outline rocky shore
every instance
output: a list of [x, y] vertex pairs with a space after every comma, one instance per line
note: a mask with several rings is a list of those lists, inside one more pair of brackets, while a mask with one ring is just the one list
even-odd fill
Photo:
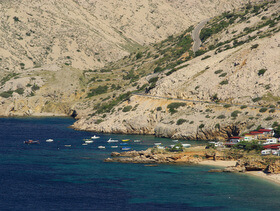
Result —
[[[154, 148], [150, 148], [144, 151], [138, 151], [120, 152], [122, 153], [115, 152], [111, 153], [111, 157], [104, 160], [106, 162], [136, 163], [155, 164], [161, 164], [165, 163], [174, 164], [201, 164], [205, 165], [222, 166], [226, 168], [222, 169], [214, 169], [209, 171], [214, 172], [262, 172], [266, 174], [280, 174], [280, 159], [267, 156], [266, 157], [253, 155], [249, 155], [245, 153], [242, 156], [242, 153], [235, 157], [230, 150], [220, 150], [204, 149], [204, 147], [194, 147], [185, 150], [182, 152], [172, 152], [158, 149]], [[239, 159], [235, 158], [239, 157]]]

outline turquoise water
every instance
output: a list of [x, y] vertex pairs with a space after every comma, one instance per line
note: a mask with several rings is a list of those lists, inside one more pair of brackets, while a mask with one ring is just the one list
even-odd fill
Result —
[[[1, 133], [0, 138], [0, 179], [1, 183], [0, 200], [0, 210], [7, 210], [279, 210], [280, 187], [269, 182], [242, 174], [216, 173], [209, 173], [208, 170], [214, 168], [207, 166], [185, 165], [160, 165], [153, 167], [139, 164], [103, 163], [104, 158], [109, 157], [112, 151], [119, 151], [119, 149], [111, 149], [109, 145], [117, 145], [113, 143], [108, 145], [107, 140], [111, 138], [120, 140], [128, 138], [132, 140], [141, 139], [142, 143], [129, 142], [129, 146], [136, 150], [145, 149], [157, 142], [161, 142], [167, 145], [172, 144], [172, 140], [157, 138], [150, 136], [143, 136], [99, 134], [73, 130], [67, 127], [72, 124], [74, 120], [67, 118], [12, 118], [8, 119], [2, 118], [0, 122]], [[102, 137], [91, 144], [83, 147], [83, 138], [89, 138], [94, 135]], [[26, 145], [22, 142], [29, 139], [40, 140], [42, 144], [36, 145]], [[55, 139], [51, 144], [44, 141], [49, 138]], [[97, 149], [101, 145], [106, 146], [105, 150]], [[66, 148], [65, 145], [72, 145]], [[186, 142], [194, 144], [196, 142]]]

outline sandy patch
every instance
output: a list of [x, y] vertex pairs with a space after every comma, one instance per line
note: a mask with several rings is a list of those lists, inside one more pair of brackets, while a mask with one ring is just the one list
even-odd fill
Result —
[[245, 173], [251, 175], [256, 176], [263, 179], [268, 180], [280, 185], [280, 174], [266, 174], [261, 171], [248, 171]]
[[199, 163], [199, 164], [204, 165], [219, 166], [223, 167], [234, 166], [236, 165], [236, 161], [224, 161], [220, 160], [216, 161], [212, 160], [205, 160], [200, 162]]

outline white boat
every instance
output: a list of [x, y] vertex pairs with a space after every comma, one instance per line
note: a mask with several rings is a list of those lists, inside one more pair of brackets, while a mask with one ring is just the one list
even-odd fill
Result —
[[160, 143], [154, 143], [154, 145], [158, 146], [162, 144]]
[[100, 137], [95, 135], [90, 138], [92, 139], [99, 139]]
[[107, 147], [103, 146], [98, 146], [98, 149], [105, 149]]
[[92, 143], [94, 142], [91, 140], [85, 140], [86, 145], [87, 144]]
[[111, 146], [111, 148], [118, 148], [118, 146]]
[[141, 140], [134, 140], [135, 143], [137, 143], [141, 142]]
[[178, 140], [172, 140], [172, 142], [178, 142]]
[[165, 147], [163, 146], [157, 146], [157, 149], [165, 149]]
[[172, 148], [176, 145], [170, 145], [171, 149]]
[[182, 144], [183, 147], [186, 148], [190, 147], [192, 145], [190, 144]]
[[71, 145], [63, 145], [66, 147], [71, 147]]
[[81, 144], [85, 146], [89, 144], [86, 143]]
[[53, 139], [47, 139], [46, 142], [53, 142]]
[[107, 142], [109, 143], [113, 143], [118, 142], [118, 140], [114, 140], [110, 138]]

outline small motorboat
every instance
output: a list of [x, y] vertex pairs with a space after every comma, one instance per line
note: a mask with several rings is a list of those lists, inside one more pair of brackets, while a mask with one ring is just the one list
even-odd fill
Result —
[[158, 146], [162, 144], [160, 143], [154, 143], [154, 145]]
[[131, 141], [128, 139], [124, 139], [121, 141], [126, 142]]
[[81, 144], [84, 146], [89, 145], [86, 143]]
[[118, 148], [118, 146], [111, 146], [111, 148]]
[[118, 142], [118, 140], [114, 140], [110, 138], [107, 142], [110, 143]]
[[71, 145], [63, 145], [66, 147], [71, 147]]
[[172, 142], [176, 143], [177, 142], [179, 141], [177, 140], [172, 140]]
[[134, 140], [135, 143], [137, 143], [141, 142], [141, 140]]
[[93, 140], [85, 140], [85, 142], [86, 144], [93, 143]]
[[101, 136], [97, 136], [95, 135], [90, 138], [92, 139], [99, 139], [100, 137]]
[[157, 146], [157, 149], [165, 149], [165, 147], [163, 146]]
[[98, 149], [105, 149], [107, 147], [103, 146], [98, 146]]
[[120, 145], [129, 145], [126, 143], [120, 143]]
[[46, 142], [53, 142], [55, 140], [51, 139], [47, 139]]
[[126, 151], [131, 150], [131, 147], [122, 147], [121, 150]]
[[39, 144], [41, 142], [37, 141], [29, 140], [28, 141], [24, 141], [25, 144]]
[[183, 144], [181, 145], [185, 148], [187, 148], [191, 147], [191, 144]]

